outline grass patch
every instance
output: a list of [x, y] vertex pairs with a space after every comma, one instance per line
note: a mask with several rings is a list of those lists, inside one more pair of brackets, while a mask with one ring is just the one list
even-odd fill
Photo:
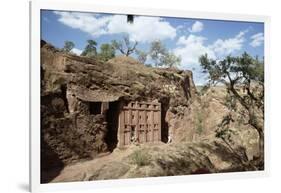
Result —
[[150, 164], [151, 160], [151, 155], [147, 152], [149, 151], [145, 150], [141, 149], [143, 150], [138, 150], [134, 151], [131, 155], [131, 159], [132, 163], [137, 165], [138, 166], [145, 166]]

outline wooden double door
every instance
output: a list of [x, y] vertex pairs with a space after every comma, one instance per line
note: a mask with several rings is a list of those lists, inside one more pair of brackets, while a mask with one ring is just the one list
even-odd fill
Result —
[[130, 102], [126, 105], [122, 106], [119, 112], [119, 118], [118, 139], [119, 143], [118, 144], [119, 147], [128, 145], [132, 143], [144, 143], [161, 141], [161, 104], [157, 102]]

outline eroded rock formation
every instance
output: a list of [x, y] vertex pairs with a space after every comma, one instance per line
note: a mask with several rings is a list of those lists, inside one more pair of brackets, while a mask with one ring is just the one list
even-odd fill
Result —
[[[191, 72], [180, 70], [148, 67], [129, 57], [119, 56], [107, 62], [103, 62], [88, 58], [62, 53], [51, 45], [43, 41], [41, 43], [41, 115], [42, 147], [43, 169], [51, 169], [55, 164], [51, 156], [55, 154], [64, 165], [75, 162], [82, 159], [94, 158], [99, 153], [109, 151], [111, 144], [106, 140], [108, 133], [108, 121], [97, 108], [101, 108], [101, 104], [110, 104], [117, 101], [160, 101], [162, 108], [162, 141], [166, 142], [168, 139], [168, 135], [174, 136], [173, 141], [181, 140], [174, 126], [175, 119], [181, 119], [181, 115], [180, 111], [187, 108], [196, 97], [196, 89], [194, 85]], [[166, 118], [173, 115], [173, 119]]]
[[[192, 79], [192, 72], [170, 68], [155, 68], [146, 66], [129, 57], [119, 56], [106, 62], [102, 62], [94, 59], [64, 53], [42, 40], [41, 45], [41, 156], [42, 182], [59, 181], [89, 180], [152, 176], [193, 174], [200, 173], [253, 170], [258, 169], [251, 163], [244, 165], [254, 158], [258, 150], [258, 134], [247, 125], [241, 125], [235, 112], [233, 116], [235, 120], [230, 126], [235, 133], [232, 144], [235, 152], [231, 151], [221, 140], [216, 138], [215, 130], [225, 114], [229, 111], [224, 104], [226, 92], [224, 88], [216, 87], [202, 94], [198, 93]], [[126, 150], [118, 149], [118, 113], [121, 104], [128, 104], [132, 102], [156, 102], [161, 104], [161, 143], [152, 145], [146, 144], [137, 148], [138, 152], [147, 151], [148, 155], [152, 156], [145, 170], [141, 167], [135, 169], [135, 165], [142, 164], [137, 161], [132, 163], [131, 157], [136, 149], [134, 145]], [[91, 160], [84, 163], [83, 169], [88, 171], [78, 171], [81, 166], [73, 163]], [[93, 159], [109, 152], [114, 152], [104, 159]], [[56, 178], [62, 168], [67, 168], [62, 174]], [[72, 172], [74, 167], [78, 172]], [[169, 139], [171, 143], [166, 145]]]

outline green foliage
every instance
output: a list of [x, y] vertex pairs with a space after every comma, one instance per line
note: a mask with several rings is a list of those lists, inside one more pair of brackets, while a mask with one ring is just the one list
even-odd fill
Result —
[[149, 53], [151, 58], [154, 62], [155, 66], [161, 66], [174, 67], [180, 65], [181, 59], [181, 58], [175, 55], [171, 52], [167, 51], [167, 50], [164, 45], [160, 40], [156, 40], [156, 41], [151, 42], [150, 49]]
[[[259, 134], [260, 138], [259, 142], [260, 152], [260, 158], [262, 159], [263, 155], [264, 127], [263, 123], [264, 117], [264, 61], [251, 57], [248, 53], [244, 53], [240, 56], [234, 57], [228, 56], [224, 59], [218, 61], [208, 58], [207, 54], [200, 57], [199, 61], [205, 73], [208, 73], [209, 77], [209, 84], [217, 84], [217, 83], [225, 85], [228, 93], [225, 102], [226, 107], [228, 107], [230, 114], [224, 117], [221, 123], [218, 127], [217, 136], [227, 142], [231, 138], [227, 135], [231, 134], [228, 127], [230, 123], [234, 121], [231, 116], [231, 112], [234, 111], [238, 113], [238, 118], [239, 122], [251, 125]], [[240, 104], [240, 108], [237, 112], [237, 105]]]
[[144, 51], [140, 50], [136, 50], [137, 57], [139, 62], [143, 64], [145, 64], [145, 63], [147, 59], [148, 53], [147, 53]]
[[231, 115], [232, 114], [228, 114], [224, 116], [221, 122], [218, 126], [217, 130], [215, 131], [216, 133], [216, 137], [219, 138], [228, 143], [232, 143], [233, 142], [231, 137], [234, 132], [231, 128], [230, 130], [230, 123], [235, 121], [233, 119]]
[[62, 50], [64, 52], [65, 52], [69, 53], [75, 46], [75, 44], [71, 41], [66, 41], [64, 42], [64, 46]]
[[95, 57], [97, 54], [97, 50], [96, 45], [97, 47], [97, 42], [93, 40], [87, 40], [87, 44], [82, 53], [80, 54], [83, 56], [91, 57]]
[[138, 43], [137, 41], [131, 41], [128, 36], [124, 36], [122, 40], [119, 41], [113, 40], [112, 43], [113, 48], [117, 50], [121, 53], [126, 56], [128, 56], [135, 52], [136, 51], [136, 47]]
[[138, 166], [145, 166], [150, 164], [151, 160], [151, 155], [145, 150], [143, 149], [139, 149], [141, 150], [137, 150], [132, 153], [130, 159], [131, 157], [131, 161]]
[[162, 65], [170, 67], [175, 67], [180, 65], [181, 59], [182, 58], [178, 57], [171, 52], [166, 52], [160, 59]]
[[[217, 61], [207, 58], [209, 57], [206, 55], [201, 56], [199, 60], [204, 71], [209, 74], [210, 84], [220, 83], [225, 85], [229, 93], [231, 93], [231, 97], [238, 99], [236, 101], [240, 103], [243, 107], [249, 110], [254, 107], [259, 110], [263, 112], [264, 100], [264, 84], [263, 86], [264, 78], [264, 67], [263, 61], [259, 61], [258, 58], [254, 58], [245, 53], [240, 56], [236, 57], [228, 56], [223, 60]], [[241, 93], [240, 89], [243, 89], [244, 93]]]
[[238, 83], [245, 84], [252, 80], [259, 82], [264, 82], [264, 65], [263, 61], [259, 61], [258, 58], [254, 58], [249, 55], [245, 52], [242, 56], [238, 57], [227, 56], [225, 59], [218, 61], [208, 58], [207, 53], [199, 58], [199, 61], [204, 72], [209, 74], [210, 81], [217, 82], [226, 83], [227, 81], [234, 84]]
[[150, 49], [149, 53], [150, 53], [151, 58], [154, 62], [155, 66], [159, 66], [160, 64], [160, 60], [162, 56], [166, 53], [166, 49], [165, 47], [160, 40], [156, 40], [152, 42], [151, 41]]
[[102, 44], [100, 47], [100, 54], [99, 52], [98, 56], [101, 60], [106, 61], [115, 57], [115, 51], [114, 47], [110, 44], [105, 43], [107, 44]]

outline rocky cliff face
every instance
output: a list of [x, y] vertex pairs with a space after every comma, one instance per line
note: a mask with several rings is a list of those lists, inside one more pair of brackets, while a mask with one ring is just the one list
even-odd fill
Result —
[[189, 107], [192, 101], [196, 99], [196, 89], [194, 85], [191, 72], [180, 70], [148, 67], [129, 57], [119, 56], [107, 62], [103, 62], [83, 57], [62, 53], [51, 45], [43, 41], [41, 43], [41, 111], [42, 169], [45, 170], [75, 162], [79, 160], [93, 158], [98, 154], [109, 150], [108, 146], [111, 145], [106, 141], [107, 131], [107, 124], [103, 116], [94, 113], [95, 104], [102, 102], [127, 101], [152, 101], [156, 100], [160, 102], [162, 106], [163, 131], [162, 141], [166, 142], [169, 134], [173, 136], [173, 141], [181, 141], [181, 136], [174, 122], [180, 121], [183, 115], [182, 112]]
[[[154, 176], [177, 175], [216, 172], [250, 170], [256, 169], [241, 162], [241, 157], [246, 160], [252, 160], [258, 151], [258, 134], [248, 125], [241, 125], [235, 114], [233, 116], [235, 120], [230, 126], [233, 132], [233, 144], [234, 152], [221, 141], [215, 137], [215, 132], [224, 115], [229, 111], [224, 104], [226, 92], [224, 88], [215, 87], [202, 94], [198, 93], [192, 79], [192, 71], [148, 67], [129, 57], [119, 56], [106, 62], [102, 62], [97, 60], [63, 53], [42, 40], [41, 45], [41, 156], [42, 182], [57, 181], [72, 181]], [[101, 104], [112, 104], [114, 111], [118, 109], [118, 103], [123, 102], [136, 101], [156, 101], [161, 103], [162, 143], [154, 145], [132, 146], [125, 150], [117, 149], [113, 143], [114, 133], [109, 134], [110, 122], [100, 109], [106, 108]], [[113, 153], [103, 158], [97, 158], [109, 151]], [[169, 135], [172, 140], [172, 144], [166, 144]], [[140, 152], [144, 152], [152, 157], [147, 157]], [[142, 161], [150, 160], [148, 165]], [[237, 156], [237, 152], [242, 154]]]

